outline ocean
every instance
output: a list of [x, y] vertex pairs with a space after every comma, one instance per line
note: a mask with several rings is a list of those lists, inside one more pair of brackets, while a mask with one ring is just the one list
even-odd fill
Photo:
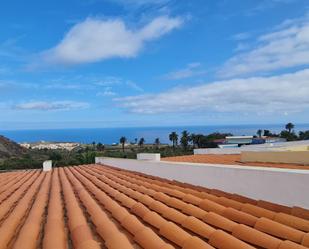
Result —
[[[191, 133], [197, 133], [208, 134], [213, 132], [230, 133], [234, 135], [256, 135], [256, 131], [259, 129], [267, 129], [273, 132], [278, 133], [284, 129], [284, 125], [278, 125], [242, 125], [220, 126], [186, 126], [164, 127], [141, 127], [119, 128], [93, 128], [71, 129], [22, 130], [0, 130], [0, 135], [3, 135], [17, 142], [36, 142], [40, 141], [61, 142], [74, 142], [85, 143], [100, 142], [104, 144], [109, 144], [118, 143], [121, 136], [125, 136], [129, 142], [133, 142], [136, 137], [138, 139], [142, 137], [146, 140], [146, 143], [153, 143], [156, 138], [160, 139], [161, 143], [170, 143], [168, 136], [172, 131], [176, 131], [179, 135], [184, 129]], [[309, 130], [309, 124], [298, 124], [295, 128], [295, 132], [301, 131]]]

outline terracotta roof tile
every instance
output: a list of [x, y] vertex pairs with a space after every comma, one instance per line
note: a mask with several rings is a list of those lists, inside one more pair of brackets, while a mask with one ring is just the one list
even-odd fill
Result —
[[252, 215], [242, 212], [239, 211], [232, 208], [227, 208], [220, 214], [223, 216], [233, 221], [250, 226], [254, 226], [258, 219], [258, 218]]
[[135, 234], [134, 238], [142, 247], [152, 249], [156, 249], [162, 247], [165, 243], [162, 239], [156, 236], [155, 237], [155, 233], [152, 229], [148, 228], [143, 228], [145, 229], [140, 230]]
[[210, 245], [211, 245], [217, 248], [224, 249], [250, 249], [255, 248], [237, 239], [231, 235], [219, 230], [218, 230], [211, 234], [209, 241]]
[[39, 170], [32, 170], [6, 173], [0, 175], [0, 248], [59, 249], [75, 248], [80, 249], [111, 248], [115, 249], [122, 248], [131, 249], [135, 248], [166, 249], [178, 248], [187, 249], [226, 249], [258, 248], [273, 249], [301, 249], [309, 247], [308, 226], [308, 210], [298, 207], [288, 207], [264, 201], [254, 200], [243, 196], [222, 191], [160, 178], [140, 173], [117, 169], [112, 167], [93, 164], [89, 165], [54, 169], [49, 173], [44, 173]]
[[219, 228], [229, 232], [232, 232], [233, 228], [238, 224], [224, 217], [212, 212], [208, 212], [203, 218], [203, 219], [206, 223], [211, 225], [217, 228]]
[[278, 237], [278, 238], [290, 240], [299, 243], [301, 243], [302, 239], [305, 234], [304, 233], [300, 231], [273, 221], [266, 218], [260, 218], [257, 222], [255, 226], [255, 229], [259, 230], [268, 234]]
[[271, 219], [273, 219], [274, 218], [276, 213], [272, 211], [250, 204], [243, 204], [241, 211], [243, 211], [257, 217], [265, 217]]
[[190, 216], [189, 216], [181, 222], [182, 226], [188, 229], [205, 238], [209, 239], [210, 235], [216, 230], [213, 227], [206, 224], [200, 220], [194, 217]]
[[282, 224], [284, 224], [302, 231], [309, 232], [309, 221], [283, 213], [277, 213], [274, 218], [274, 221], [276, 221]]
[[171, 222], [166, 222], [168, 223], [165, 223], [161, 226], [159, 231], [161, 235], [165, 236], [167, 238], [171, 241], [179, 246], [183, 246], [184, 242], [189, 238], [190, 238], [190, 234], [181, 229], [180, 227], [175, 224]]
[[261, 232], [255, 229], [246, 226], [241, 224], [239, 224], [233, 228], [232, 235], [237, 238], [247, 242], [253, 245], [259, 246], [263, 248], [274, 249], [278, 248], [280, 244], [282, 241], [274, 237]]
[[211, 246], [204, 243], [203, 242], [203, 241], [196, 237], [191, 237], [187, 239], [183, 244], [182, 249], [194, 249], [192, 248], [201, 249], [213, 249], [215, 248]]
[[306, 234], [305, 234], [302, 240], [301, 244], [304, 246], [309, 247], [309, 233], [308, 233]]
[[138, 217], [143, 218], [149, 211], [147, 207], [146, 209], [146, 206], [141, 203], [138, 202], [136, 203], [130, 208], [131, 212], [138, 216]]

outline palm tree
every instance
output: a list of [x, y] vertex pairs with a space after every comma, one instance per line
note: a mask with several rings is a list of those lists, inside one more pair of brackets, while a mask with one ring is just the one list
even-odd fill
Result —
[[195, 148], [197, 144], [197, 135], [193, 133], [192, 133], [189, 138], [189, 141], [191, 141], [193, 146], [193, 148]]
[[271, 132], [268, 130], [264, 130], [264, 136], [271, 136]]
[[156, 138], [154, 144], [155, 142], [155, 144], [158, 149], [160, 145], [160, 141], [159, 138]]
[[257, 135], [259, 136], [260, 139], [262, 135], [262, 133], [263, 131], [260, 129], [257, 131]]
[[287, 129], [290, 134], [292, 130], [295, 126], [294, 124], [289, 122], [290, 123], [288, 123], [285, 125], [286, 131]]
[[127, 140], [126, 137], [122, 136], [120, 139], [120, 144], [121, 142], [123, 153], [124, 151], [124, 147]]
[[190, 138], [190, 136], [188, 132], [189, 131], [184, 130], [182, 133], [182, 138], [181, 136], [180, 142], [183, 147], [185, 150], [187, 149]]
[[169, 140], [173, 143], [173, 147], [174, 149], [176, 144], [177, 146], [178, 141], [178, 134], [175, 132], [173, 132], [169, 134]]
[[139, 141], [138, 145], [141, 147], [142, 147], [145, 142], [145, 139], [143, 138], [142, 137]]

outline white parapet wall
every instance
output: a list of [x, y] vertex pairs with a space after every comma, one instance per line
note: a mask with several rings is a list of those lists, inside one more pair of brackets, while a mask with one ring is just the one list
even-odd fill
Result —
[[43, 164], [43, 171], [48, 171], [52, 170], [52, 160], [47, 160], [49, 161], [44, 161]]
[[194, 149], [194, 155], [212, 154], [239, 154], [241, 153], [241, 149], [239, 148], [210, 148], [206, 149]]
[[294, 164], [309, 165], [309, 151], [245, 151], [241, 152], [241, 161], [244, 162], [261, 162], [280, 163], [287, 163]]
[[299, 170], [272, 168], [255, 167], [249, 166], [225, 165], [201, 164], [158, 161], [143, 161], [130, 159], [108, 158], [102, 157], [96, 159], [96, 163], [99, 163], [116, 167], [123, 169], [136, 171], [173, 180], [176, 180], [206, 187], [219, 189], [227, 192], [240, 194], [251, 198], [269, 201], [290, 206], [300, 206], [305, 208], [309, 208], [309, 170]]
[[137, 156], [137, 160], [141, 160], [160, 161], [160, 153], [138, 153]]

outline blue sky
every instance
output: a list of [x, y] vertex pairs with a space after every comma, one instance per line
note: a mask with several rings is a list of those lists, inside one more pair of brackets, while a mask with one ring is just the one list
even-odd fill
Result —
[[139, 126], [214, 125], [273, 123], [309, 123], [309, 4], [307, 0], [196, 0], [192, 1], [178, 0], [109, 0], [23, 1], [11, 0], [2, 2], [0, 12], [0, 129], [61, 128]]

